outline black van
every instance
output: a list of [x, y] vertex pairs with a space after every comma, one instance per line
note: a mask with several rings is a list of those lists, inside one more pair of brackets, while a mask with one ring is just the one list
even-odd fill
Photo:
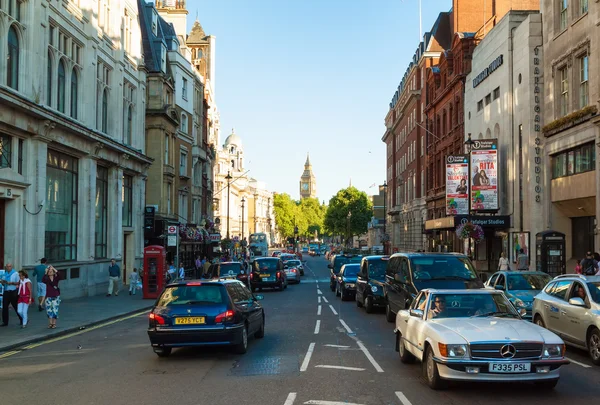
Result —
[[474, 289], [485, 288], [470, 260], [466, 255], [451, 253], [396, 253], [391, 256], [387, 268], [385, 278], [384, 291], [386, 302], [386, 318], [388, 322], [394, 322], [397, 311], [408, 308], [420, 290], [428, 288], [441, 289]]

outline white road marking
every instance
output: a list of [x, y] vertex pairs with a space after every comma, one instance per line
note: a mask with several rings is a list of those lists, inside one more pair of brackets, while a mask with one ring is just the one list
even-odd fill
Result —
[[384, 371], [376, 361], [373, 357], [368, 350], [360, 340], [357, 340], [357, 343], [360, 348], [371, 363], [373, 365], [377, 372], [381, 373], [385, 372]]
[[337, 311], [334, 309], [334, 307], [330, 304], [329, 306], [332, 311], [334, 315], [338, 315]]
[[314, 329], [314, 334], [318, 334], [320, 330], [320, 328], [321, 320], [317, 320], [316, 322], [315, 331]]
[[317, 289], [317, 293], [320, 295], [322, 295], [322, 291], [319, 289]]
[[322, 297], [322, 300], [326, 303], [328, 303], [328, 299], [327, 301], [326, 297]]
[[307, 370], [310, 360], [314, 350], [315, 345], [314, 341], [313, 343], [310, 343], [309, 347], [302, 364], [300, 370], [302, 372]]
[[325, 401], [315, 400], [311, 400], [303, 403], [305, 404], [303, 405], [364, 405], [362, 404], [352, 403], [336, 401]]
[[293, 405], [296, 398], [297, 394], [292, 392], [291, 394], [290, 392], [284, 404], [285, 405]]
[[365, 371], [365, 369], [364, 368], [348, 367], [343, 366], [327, 365], [317, 365], [316, 368], [317, 368], [338, 369], [352, 371]]
[[318, 305], [317, 314], [317, 316], [320, 316], [322, 311], [322, 306], [320, 305]]
[[318, 303], [321, 304], [321, 296], [318, 296]]
[[403, 405], [412, 405], [412, 404], [406, 397], [402, 392], [395, 392], [396, 395]]
[[340, 319], [339, 320], [342, 325], [346, 330], [348, 333], [352, 334], [353, 332], [350, 328], [345, 322], [344, 320]]
[[350, 348], [350, 346], [349, 346], [340, 345], [328, 344], [323, 345], [327, 347], [338, 348]]
[[567, 357], [564, 357], [568, 360], [572, 363], [573, 363], [585, 368], [590, 368], [593, 366], [587, 365], [587, 364], [576, 361]]

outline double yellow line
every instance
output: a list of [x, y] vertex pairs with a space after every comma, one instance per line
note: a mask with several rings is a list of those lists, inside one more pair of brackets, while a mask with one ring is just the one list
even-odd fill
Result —
[[147, 309], [121, 318], [99, 324], [88, 328], [82, 329], [76, 332], [69, 333], [65, 335], [24, 346], [18, 349], [0, 354], [0, 359], [7, 358], [20, 353], [26, 350], [28, 350], [44, 345], [67, 339], [89, 332], [127, 320], [140, 316], [149, 312]]

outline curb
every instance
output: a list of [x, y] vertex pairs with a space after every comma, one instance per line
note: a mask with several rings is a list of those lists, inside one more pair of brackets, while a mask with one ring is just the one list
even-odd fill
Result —
[[134, 314], [140, 312], [144, 312], [152, 308], [152, 304], [146, 307], [141, 307], [134, 310], [124, 312], [95, 321], [79, 325], [43, 336], [40, 336], [24, 340], [17, 343], [11, 344], [4, 346], [0, 346], [0, 353], [11, 351], [28, 345], [52, 339], [73, 333], [89, 327], [97, 326], [97, 325]]

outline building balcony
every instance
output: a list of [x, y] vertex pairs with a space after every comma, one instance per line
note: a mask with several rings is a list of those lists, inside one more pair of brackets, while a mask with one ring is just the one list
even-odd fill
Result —
[[166, 164], [164, 165], [163, 166], [163, 173], [165, 176], [174, 177], [175, 175], [175, 170], [173, 166]]

